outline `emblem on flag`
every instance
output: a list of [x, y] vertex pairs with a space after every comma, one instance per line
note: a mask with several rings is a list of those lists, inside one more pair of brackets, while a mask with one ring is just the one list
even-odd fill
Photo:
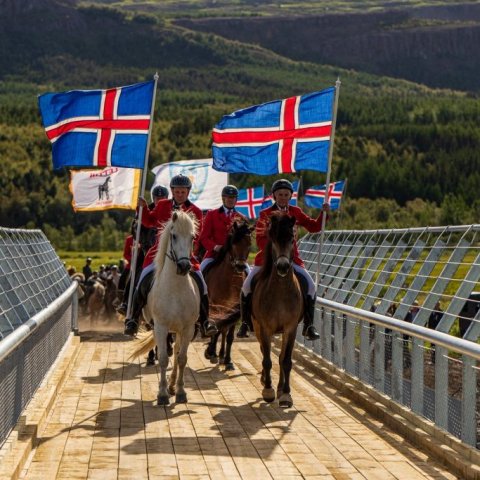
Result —
[[230, 173], [253, 173], [261, 175], [269, 175], [307, 170], [326, 172], [328, 167], [328, 155], [332, 128], [335, 88], [331, 87], [322, 91], [275, 101], [247, 108], [225, 116], [213, 129], [212, 136], [213, 168]]
[[[322, 185], [320, 186], [314, 186], [306, 190], [304, 198], [305, 204], [309, 207], [317, 208], [321, 208], [323, 205], [326, 192], [326, 185]], [[337, 181], [339, 182], [330, 183], [329, 188], [329, 202], [331, 210], [336, 210], [340, 207], [340, 203], [341, 199], [342, 199], [345, 181]]]
[[143, 169], [146, 155], [155, 81], [151, 81], [133, 85], [103, 90], [80, 90], [58, 93], [47, 93], [40, 96], [38, 100], [43, 123], [47, 136], [52, 143], [52, 153], [54, 168], [58, 169], [65, 166], [76, 167], [102, 167], [113, 166]]
[[254, 219], [258, 217], [264, 201], [264, 186], [258, 187], [253, 187], [245, 189], [240, 189], [235, 207], [237, 211], [238, 211], [250, 219]]

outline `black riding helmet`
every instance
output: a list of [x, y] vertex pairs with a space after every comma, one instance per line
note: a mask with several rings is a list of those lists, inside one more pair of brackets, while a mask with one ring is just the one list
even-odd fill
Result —
[[191, 180], [186, 176], [182, 174], [178, 174], [171, 178], [170, 184], [170, 188], [180, 187], [181, 188], [186, 188], [190, 189], [192, 186]]
[[239, 194], [237, 187], [233, 185], [225, 185], [227, 186], [223, 187], [221, 195], [224, 196], [233, 196], [238, 197], [238, 192]]
[[154, 197], [159, 198], [167, 198], [169, 193], [167, 188], [163, 185], [156, 185], [151, 191], [152, 202], [154, 199]]
[[294, 189], [292, 184], [289, 180], [285, 179], [279, 179], [274, 182], [271, 190], [272, 194], [281, 189], [287, 189], [291, 191], [293, 194]]

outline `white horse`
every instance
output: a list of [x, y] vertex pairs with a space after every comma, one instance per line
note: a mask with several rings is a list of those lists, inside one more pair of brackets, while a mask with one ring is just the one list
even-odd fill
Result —
[[[191, 267], [190, 258], [197, 226], [195, 220], [188, 214], [182, 211], [175, 211], [170, 220], [165, 226], [161, 235], [159, 247], [155, 259], [155, 278], [143, 313], [146, 320], [154, 319], [154, 338], [151, 333], [143, 340], [131, 357], [137, 357], [149, 351], [156, 343], [158, 347], [159, 363], [161, 371], [161, 377], [159, 385], [158, 405], [169, 405], [169, 395], [176, 395], [176, 403], [187, 403], [187, 395], [184, 388], [184, 371], [187, 361], [187, 352], [189, 344], [194, 335], [195, 324], [199, 316], [200, 294], [194, 281], [188, 273]], [[173, 360], [173, 368], [167, 390], [167, 378], [166, 371], [168, 366], [167, 343], [167, 334], [173, 331], [176, 335]]]

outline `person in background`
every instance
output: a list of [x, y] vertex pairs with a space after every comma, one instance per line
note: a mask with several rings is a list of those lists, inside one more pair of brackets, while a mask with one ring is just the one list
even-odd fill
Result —
[[[427, 326], [432, 329], [436, 329], [444, 313], [441, 305], [440, 301], [437, 301], [429, 317]], [[435, 344], [431, 344], [430, 357], [431, 364], [435, 364], [436, 357]]]
[[209, 264], [214, 261], [216, 255], [226, 242], [229, 231], [234, 221], [244, 221], [248, 223], [247, 218], [243, 215], [235, 210], [238, 194], [238, 190], [236, 186], [232, 185], [227, 185], [222, 190], [222, 207], [208, 211], [205, 217], [202, 231], [199, 238], [199, 242], [204, 248], [206, 252], [200, 266], [202, 273]]
[[82, 270], [82, 272], [85, 278], [85, 281], [87, 281], [91, 276], [93, 272], [91, 267], [92, 259], [89, 257], [87, 257], [86, 262]]

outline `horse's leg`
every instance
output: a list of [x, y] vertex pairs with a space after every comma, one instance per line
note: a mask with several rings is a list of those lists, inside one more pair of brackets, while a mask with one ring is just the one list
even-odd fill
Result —
[[283, 343], [285, 346], [284, 348], [282, 344], [282, 350], [284, 350], [284, 355], [280, 367], [281, 371], [283, 372], [284, 380], [280, 397], [278, 398], [279, 402], [279, 406], [282, 408], [288, 408], [292, 407], [293, 403], [292, 398], [290, 394], [290, 376], [292, 365], [292, 356], [293, 350], [295, 343], [296, 334], [296, 330], [293, 330], [284, 335]]
[[169, 380], [168, 391], [170, 395], [175, 395], [176, 391], [175, 385], [176, 385], [178, 369], [178, 362], [179, 346], [180, 344], [178, 338], [178, 334], [173, 347], [173, 365], [171, 374]]
[[169, 405], [169, 395], [167, 389], [167, 372], [166, 374], [169, 359], [166, 350], [166, 339], [168, 332], [166, 328], [160, 325], [159, 326], [157, 321], [154, 328], [156, 344], [159, 346], [159, 358], [160, 374], [159, 392], [157, 397], [157, 401], [158, 405]]
[[234, 364], [231, 360], [231, 349], [234, 338], [234, 336], [235, 324], [229, 328], [229, 329], [226, 336], [226, 346], [224, 363], [225, 365], [225, 371], [230, 371], [235, 370]]
[[225, 364], [225, 350], [226, 340], [226, 336], [224, 332], [221, 333], [222, 337], [221, 342], [221, 347], [219, 353], [219, 363], [221, 364]]
[[272, 366], [271, 355], [271, 338], [265, 333], [263, 328], [260, 326], [259, 338], [262, 352], [263, 356], [262, 365], [263, 370], [262, 371], [263, 383], [264, 387], [262, 391], [262, 395], [263, 399], [267, 402], [271, 402], [275, 400], [275, 392], [272, 387], [271, 370]]
[[176, 339], [180, 344], [178, 355], [178, 376], [176, 384], [176, 403], [187, 403], [187, 395], [184, 389], [184, 372], [187, 361], [187, 353], [190, 341], [192, 337], [194, 330], [194, 325], [192, 325], [190, 329], [185, 329], [182, 333], [180, 339]]
[[218, 332], [217, 334], [211, 337], [207, 347], [204, 353], [205, 358], [210, 360], [211, 363], [214, 364], [218, 363], [218, 358], [216, 352], [216, 346], [219, 334]]
[[285, 357], [285, 351], [286, 345], [287, 343], [285, 334], [283, 334], [282, 337], [282, 346], [281, 351], [279, 357], [279, 381], [277, 387], [277, 398], [279, 398], [282, 393], [284, 384], [284, 376], [283, 361]]

